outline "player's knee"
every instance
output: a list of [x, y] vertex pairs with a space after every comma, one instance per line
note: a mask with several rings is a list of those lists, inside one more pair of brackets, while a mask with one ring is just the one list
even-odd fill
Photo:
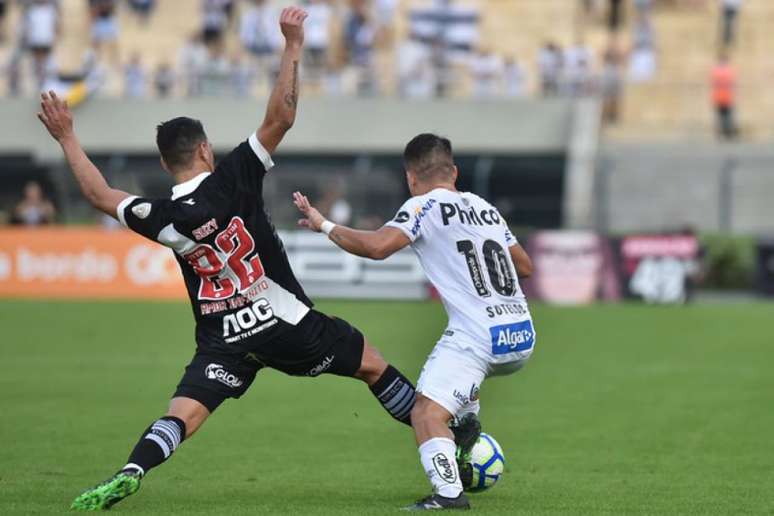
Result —
[[411, 413], [411, 420], [414, 425], [432, 422], [447, 422], [451, 417], [448, 411], [437, 403], [422, 395], [418, 395], [414, 406]]
[[386, 361], [378, 350], [372, 346], [366, 341], [364, 345], [363, 355], [360, 367], [355, 374], [355, 377], [362, 380], [369, 385], [373, 385], [384, 373], [388, 366]]
[[186, 439], [191, 437], [202, 425], [209, 416], [210, 412], [204, 405], [197, 401], [190, 398], [180, 397], [172, 399], [166, 415], [178, 418], [185, 424], [186, 430]]

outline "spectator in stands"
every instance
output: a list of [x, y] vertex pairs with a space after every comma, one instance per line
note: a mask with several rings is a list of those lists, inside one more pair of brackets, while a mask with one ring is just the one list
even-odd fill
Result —
[[330, 27], [332, 16], [332, 10], [326, 0], [307, 0], [306, 8], [308, 15], [305, 24], [305, 57], [309, 81], [315, 83], [319, 83], [326, 65], [330, 40]]
[[743, 0], [720, 0], [721, 4], [721, 42], [723, 47], [728, 47], [734, 44], [738, 14], [740, 8]]
[[271, 84], [276, 64], [275, 55], [281, 41], [281, 36], [278, 31], [277, 18], [277, 13], [272, 9], [267, 0], [251, 0], [243, 11], [240, 20], [239, 36], [242, 46], [250, 55], [257, 72], [259, 80], [265, 80], [267, 84]]
[[621, 99], [623, 87], [623, 81], [621, 67], [621, 54], [615, 46], [611, 46], [604, 54], [603, 65], [600, 81], [600, 91], [603, 101], [603, 121], [610, 124], [616, 124], [619, 118], [620, 99]]
[[124, 68], [124, 96], [128, 98], [144, 98], [147, 93], [147, 80], [140, 53], [134, 53]]
[[224, 31], [228, 25], [229, 19], [226, 8], [227, 6], [223, 0], [202, 0], [201, 8], [202, 12], [202, 34], [204, 43], [208, 45], [221, 39]]
[[225, 44], [222, 39], [210, 42], [206, 47], [205, 60], [200, 70], [198, 80], [200, 89], [199, 94], [210, 96], [222, 96], [228, 91], [231, 79], [231, 64], [226, 56], [225, 48]]
[[524, 68], [515, 57], [509, 57], [505, 60], [504, 67], [505, 96], [513, 98], [525, 96], [527, 90], [527, 76]]
[[432, 97], [436, 89], [436, 71], [432, 66], [432, 59], [431, 50], [424, 42], [413, 37], [409, 37], [400, 44], [398, 48], [397, 59], [398, 87], [400, 95], [405, 98], [416, 99], [426, 99]]
[[586, 95], [589, 93], [591, 80], [591, 72], [593, 65], [593, 52], [579, 39], [576, 44], [565, 49], [562, 56], [561, 85], [561, 90], [564, 95], [573, 97]]
[[196, 96], [200, 94], [201, 90], [200, 78], [208, 58], [208, 53], [207, 48], [204, 44], [202, 34], [197, 32], [190, 36], [181, 48], [178, 56], [179, 70], [181, 70], [182, 76], [185, 86], [186, 95], [191, 96]]
[[234, 96], [242, 98], [249, 96], [253, 78], [253, 73], [250, 66], [243, 58], [241, 52], [236, 52], [231, 56], [230, 67], [230, 74], [231, 90]]
[[149, 21], [156, 4], [156, 0], [128, 0], [129, 7], [135, 14], [142, 25], [147, 25]]
[[170, 96], [173, 92], [176, 80], [175, 72], [170, 64], [165, 62], [158, 65], [155, 71], [153, 79], [153, 83], [156, 96], [160, 98], [165, 98]]
[[[52, 0], [32, 0], [26, 6], [22, 16], [22, 47], [31, 53], [33, 60], [33, 68], [36, 81], [36, 86], [39, 90], [54, 68], [51, 56], [53, 48], [59, 35], [59, 14], [57, 4]], [[13, 79], [18, 80], [19, 69], [9, 72], [18, 76]], [[12, 91], [18, 89], [18, 84], [11, 87]], [[18, 66], [18, 61], [14, 65]]]
[[358, 74], [358, 83], [357, 88], [359, 94], [369, 94], [374, 92], [375, 88], [372, 66], [372, 54], [375, 35], [375, 29], [368, 12], [369, 6], [367, 0], [351, 0], [351, 8], [346, 21], [344, 31], [344, 44], [349, 64], [355, 67]]
[[45, 196], [39, 183], [35, 181], [30, 181], [25, 185], [22, 199], [16, 206], [13, 213], [12, 222], [18, 224], [33, 226], [53, 223], [56, 216], [56, 211], [54, 206]]
[[637, 12], [632, 32], [632, 47], [629, 59], [629, 79], [633, 82], [641, 82], [650, 80], [654, 77], [656, 70], [656, 61], [655, 38], [651, 21], [647, 11], [642, 10]]
[[470, 65], [470, 69], [473, 81], [473, 96], [479, 99], [492, 98], [496, 97], [500, 93], [503, 75], [503, 64], [501, 58], [494, 53], [487, 49], [483, 48], [472, 57]]
[[634, 0], [634, 5], [637, 15], [642, 16], [649, 18], [651, 14], [652, 4], [653, 6], [653, 0]]
[[559, 93], [559, 81], [563, 65], [562, 61], [563, 59], [561, 50], [557, 44], [549, 41], [540, 50], [538, 56], [538, 68], [540, 76], [541, 92], [544, 96], [553, 96]]
[[392, 42], [394, 35], [395, 15], [399, 4], [399, 0], [374, 0], [374, 18], [376, 34], [376, 43], [381, 48], [387, 48]]
[[729, 60], [728, 56], [725, 52], [721, 52], [718, 59], [711, 72], [711, 78], [712, 100], [717, 117], [717, 131], [719, 136], [725, 139], [734, 139], [737, 135], [737, 128], [735, 120], [735, 105], [736, 72]]
[[89, 0], [91, 11], [91, 21], [92, 19], [91, 31], [92, 45], [103, 60], [107, 53], [109, 61], [113, 64], [117, 64], [119, 60], [118, 51], [118, 36], [119, 30], [116, 15], [116, 4], [115, 0]]
[[624, 12], [624, 0], [609, 0], [608, 23], [608, 28], [610, 32], [614, 34], [617, 33], [623, 24]]
[[7, 8], [7, 4], [8, 4], [7, 0], [0, 0], [0, 43], [3, 43], [5, 39], [5, 19]]

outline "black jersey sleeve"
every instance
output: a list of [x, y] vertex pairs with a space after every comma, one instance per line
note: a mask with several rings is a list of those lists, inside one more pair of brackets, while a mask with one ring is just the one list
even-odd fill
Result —
[[259, 193], [262, 191], [262, 182], [267, 171], [272, 168], [274, 164], [268, 152], [259, 141], [254, 132], [250, 137], [235, 148], [217, 164], [215, 171], [215, 176], [236, 190]]
[[152, 240], [157, 241], [159, 234], [164, 227], [172, 223], [168, 214], [168, 207], [169, 201], [165, 199], [152, 200], [135, 196], [130, 196], [120, 203], [117, 209], [117, 216], [122, 225]]

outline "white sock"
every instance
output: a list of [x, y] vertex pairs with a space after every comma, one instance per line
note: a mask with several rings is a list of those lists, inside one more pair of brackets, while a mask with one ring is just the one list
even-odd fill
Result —
[[463, 490], [456, 460], [456, 445], [450, 438], [433, 438], [418, 446], [422, 465], [436, 493], [444, 497], [457, 498]]

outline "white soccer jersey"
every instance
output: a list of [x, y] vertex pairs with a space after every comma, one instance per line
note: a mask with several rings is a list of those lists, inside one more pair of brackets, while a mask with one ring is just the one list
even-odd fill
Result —
[[424, 195], [411, 198], [402, 206], [394, 219], [386, 224], [404, 232], [409, 239], [429, 280], [439, 292], [449, 318], [449, 323], [445, 335], [490, 362], [497, 363], [508, 362], [531, 353], [534, 342], [534, 331], [525, 297], [521, 289], [509, 250], [517, 242], [496, 208], [475, 194], [438, 188]]

